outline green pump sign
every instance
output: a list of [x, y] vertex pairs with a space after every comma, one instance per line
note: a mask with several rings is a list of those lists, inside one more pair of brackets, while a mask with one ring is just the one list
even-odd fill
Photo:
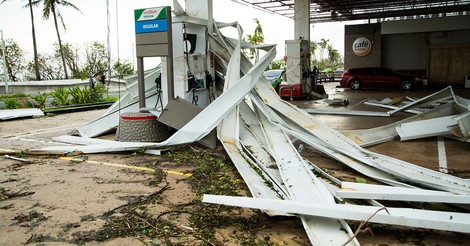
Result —
[[155, 8], [138, 9], [134, 10], [135, 26], [136, 33], [144, 33], [159, 32], [163, 32], [168, 31], [168, 24], [167, 7], [153, 7]]
[[135, 17], [135, 21], [144, 21], [160, 19], [167, 19], [167, 13], [166, 8], [168, 7], [156, 7], [152, 8], [140, 9], [134, 10]]

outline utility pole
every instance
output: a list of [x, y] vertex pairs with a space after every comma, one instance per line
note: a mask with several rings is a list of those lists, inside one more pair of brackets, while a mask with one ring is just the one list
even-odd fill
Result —
[[4, 75], [3, 79], [5, 86], [5, 94], [7, 94], [9, 93], [7, 77], [8, 73], [7, 75], [6, 55], [6, 51], [5, 44], [3, 37], [3, 30], [0, 30], [1, 37], [0, 37], [2, 44], [3, 63]]
[[132, 68], [134, 72], [135, 68], [135, 48], [133, 43], [132, 46], [132, 59], [133, 57], [132, 62], [132, 66], [133, 64]]

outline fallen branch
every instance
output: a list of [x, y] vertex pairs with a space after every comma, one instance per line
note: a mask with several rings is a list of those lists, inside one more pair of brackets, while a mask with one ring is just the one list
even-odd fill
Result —
[[140, 205], [146, 203], [151, 200], [155, 197], [162, 194], [163, 192], [169, 188], [169, 183], [167, 182], [164, 187], [163, 187], [159, 190], [151, 194], [144, 199], [124, 204], [106, 212], [102, 215], [102, 216], [106, 217], [114, 213], [114, 212], [123, 208], [137, 206], [135, 205]]
[[20, 154], [25, 155], [39, 155], [58, 156], [62, 156], [69, 155], [74, 156], [78, 155], [83, 154], [83, 153], [79, 151], [69, 152], [71, 153], [57, 152], [40, 151], [22, 150], [4, 149], [0, 149], [0, 155], [16, 155]]
[[366, 224], [380, 211], [385, 210], [390, 216], [390, 214], [386, 208], [387, 207], [381, 207], [369, 217], [365, 222], [363, 219], [355, 232], [351, 238], [342, 245], [343, 246], [347, 245], [350, 242], [355, 238], [356, 238], [359, 233], [368, 231], [371, 232], [372, 232], [370, 228], [365, 228], [367, 229], [362, 230], [362, 227]]

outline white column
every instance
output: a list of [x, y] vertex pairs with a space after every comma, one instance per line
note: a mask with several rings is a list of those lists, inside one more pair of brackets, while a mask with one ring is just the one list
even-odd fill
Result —
[[310, 0], [295, 0], [294, 5], [294, 39], [299, 39], [310, 40]]

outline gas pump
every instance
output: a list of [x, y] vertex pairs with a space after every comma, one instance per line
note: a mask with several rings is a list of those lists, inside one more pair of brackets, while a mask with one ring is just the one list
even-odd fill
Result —
[[280, 84], [279, 89], [279, 95], [283, 98], [298, 99], [302, 99], [308, 97], [312, 90], [311, 88], [310, 73], [310, 58], [309, 41], [301, 39], [299, 40], [286, 40], [285, 43], [286, 74], [287, 82]]
[[189, 18], [185, 15], [181, 16], [174, 16], [173, 21], [173, 38], [174, 72], [175, 76], [174, 89], [175, 95], [203, 108], [210, 104], [211, 100], [211, 96], [212, 76], [215, 70], [208, 46], [208, 22], [201, 23], [198, 18], [203, 17], [208, 20], [209, 8], [207, 5], [211, 1], [191, 1], [195, 4], [186, 4], [186, 13], [196, 13], [204, 16], [191, 16], [194, 18]]

